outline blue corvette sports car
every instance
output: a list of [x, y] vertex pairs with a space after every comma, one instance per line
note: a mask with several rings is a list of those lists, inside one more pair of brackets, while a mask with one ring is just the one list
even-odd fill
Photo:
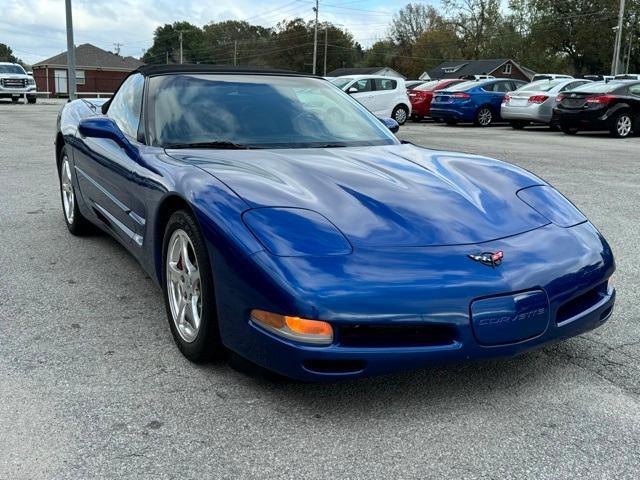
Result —
[[224, 352], [283, 375], [302, 380], [315, 381], [364, 376], [453, 361], [510, 356], [591, 330], [609, 319], [616, 294], [609, 281], [615, 269], [612, 251], [603, 237], [576, 207], [545, 181], [513, 165], [484, 157], [428, 149], [399, 142], [386, 125], [325, 79], [280, 71], [258, 71], [200, 66], [145, 66], [129, 75], [111, 100], [78, 100], [68, 103], [59, 115], [55, 146], [64, 218], [70, 233], [80, 235], [96, 225], [120, 241], [162, 288], [170, 327], [178, 347], [190, 360], [199, 361]]
[[524, 81], [499, 78], [494, 79], [474, 80], [456, 84], [435, 94], [431, 106], [431, 117], [443, 121], [450, 125], [454, 125], [460, 122], [469, 122], [482, 127], [486, 127], [501, 119], [500, 115], [502, 102], [506, 93], [517, 89], [525, 85]]

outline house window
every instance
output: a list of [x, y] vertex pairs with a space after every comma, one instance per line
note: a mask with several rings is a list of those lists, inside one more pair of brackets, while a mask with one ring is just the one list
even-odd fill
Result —
[[80, 70], [76, 70], [76, 84], [79, 85], [85, 85], [85, 71]]
[[512, 64], [510, 63], [508, 63], [504, 65], [503, 72], [505, 74], [511, 74], [512, 72]]
[[443, 69], [444, 71], [444, 73], [455, 73], [457, 69], [456, 67], [447, 67]]

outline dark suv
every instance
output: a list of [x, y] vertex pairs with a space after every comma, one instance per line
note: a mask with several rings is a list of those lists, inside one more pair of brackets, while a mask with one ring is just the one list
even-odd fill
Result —
[[584, 85], [577, 89], [558, 95], [558, 104], [554, 112], [554, 118], [566, 134], [574, 134], [581, 130], [608, 130], [613, 137], [624, 138], [640, 130], [640, 81], [615, 81], [601, 82]]

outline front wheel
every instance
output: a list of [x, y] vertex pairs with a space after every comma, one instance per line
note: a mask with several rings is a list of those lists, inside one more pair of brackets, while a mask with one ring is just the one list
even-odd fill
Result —
[[610, 126], [610, 133], [612, 137], [619, 138], [626, 138], [632, 133], [633, 129], [633, 120], [630, 113], [626, 112], [620, 112], [612, 118]]
[[64, 146], [60, 155], [59, 172], [59, 179], [63, 212], [66, 225], [70, 233], [77, 236], [82, 235], [91, 231], [91, 225], [82, 214], [79, 209], [77, 202], [77, 197], [74, 185], [72, 179], [72, 167], [68, 155], [66, 146]]
[[392, 113], [392, 118], [400, 125], [404, 125], [406, 122], [408, 118], [409, 114], [409, 112], [406, 106], [402, 105], [397, 105], [394, 109]]
[[486, 127], [490, 126], [493, 121], [493, 113], [490, 107], [481, 107], [476, 114], [475, 122], [474, 122], [477, 126]]
[[163, 286], [167, 315], [174, 339], [181, 352], [191, 361], [200, 362], [221, 354], [223, 350], [220, 338], [217, 317], [215, 296], [211, 266], [204, 239], [194, 218], [189, 212], [182, 210], [174, 213], [170, 218], [164, 233], [163, 250], [164, 279]]

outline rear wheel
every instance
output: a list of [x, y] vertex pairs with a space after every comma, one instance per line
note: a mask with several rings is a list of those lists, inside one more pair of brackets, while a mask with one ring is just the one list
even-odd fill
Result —
[[477, 126], [486, 127], [490, 126], [493, 121], [493, 113], [490, 107], [484, 106], [479, 109], [476, 114], [476, 117], [474, 122]]
[[163, 287], [167, 314], [171, 330], [178, 348], [191, 361], [200, 362], [222, 354], [223, 350], [220, 339], [211, 266], [203, 237], [193, 216], [188, 211], [180, 210], [171, 215], [165, 230], [163, 245], [163, 256], [164, 276]]
[[628, 112], [620, 112], [614, 116], [611, 120], [610, 127], [610, 133], [612, 137], [619, 138], [626, 138], [632, 133], [633, 129], [633, 120], [631, 114]]
[[27, 100], [29, 104], [35, 104], [36, 102], [36, 97], [27, 97]]
[[402, 105], [397, 105], [394, 109], [392, 113], [392, 117], [399, 125], [403, 125], [405, 124], [407, 120], [409, 115], [409, 111], [406, 106]]

